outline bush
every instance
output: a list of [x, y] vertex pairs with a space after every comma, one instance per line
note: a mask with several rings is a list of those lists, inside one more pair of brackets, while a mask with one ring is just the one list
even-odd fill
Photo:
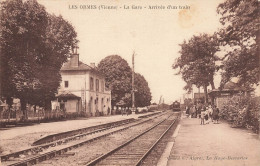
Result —
[[158, 110], [158, 105], [150, 105], [148, 108], [148, 112], [152, 112]]
[[116, 109], [115, 113], [116, 115], [120, 115], [121, 114], [121, 110], [120, 109]]
[[127, 111], [128, 115], [132, 114], [132, 110], [131, 109], [127, 109]]
[[75, 119], [80, 116], [79, 115], [79, 114], [75, 112], [71, 113], [66, 113], [66, 119]]
[[88, 117], [87, 113], [85, 111], [81, 111], [79, 114], [79, 117]]
[[148, 111], [148, 109], [146, 108], [137, 108], [135, 112], [137, 114], [147, 113]]
[[141, 112], [144, 113], [148, 112], [148, 110], [146, 109], [142, 109]]
[[227, 120], [232, 123], [232, 127], [244, 127], [251, 128], [254, 132], [258, 133], [259, 131], [259, 126], [260, 112], [259, 114], [260, 108], [260, 104], [259, 97], [255, 98], [252, 98], [248, 96], [234, 96], [228, 100], [227, 101], [224, 105], [224, 109], [220, 111], [220, 115], [223, 119]]

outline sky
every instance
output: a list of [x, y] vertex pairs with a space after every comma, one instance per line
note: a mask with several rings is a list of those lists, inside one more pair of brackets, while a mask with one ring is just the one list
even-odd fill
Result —
[[[176, 100], [182, 100], [185, 93], [183, 89], [185, 84], [180, 75], [174, 75], [178, 72], [172, 69], [172, 65], [179, 56], [180, 44], [185, 40], [189, 40], [193, 35], [197, 35], [201, 33], [213, 34], [222, 25], [218, 22], [220, 17], [216, 11], [217, 6], [224, 0], [141, 0], [134, 0], [129, 1], [125, 0], [102, 0], [98, 1], [90, 0], [38, 0], [39, 3], [45, 6], [47, 11], [56, 15], [61, 15], [73, 25], [78, 35], [79, 43], [79, 51], [80, 60], [86, 64], [95, 63], [96, 65], [105, 57], [111, 55], [119, 55], [126, 60], [131, 67], [132, 54], [135, 52], [135, 72], [142, 74], [148, 82], [152, 95], [152, 102], [158, 103], [161, 95], [165, 103], [169, 104]], [[98, 9], [102, 6], [117, 6], [117, 9]], [[218, 75], [215, 80], [216, 88], [220, 84]], [[92, 5], [93, 9], [86, 9], [86, 5]], [[143, 9], [136, 9], [139, 5]], [[166, 7], [163, 9], [158, 9], [163, 6]], [[172, 9], [174, 5], [178, 9]], [[148, 7], [153, 5], [154, 9]], [[166, 8], [171, 7], [171, 9]]]

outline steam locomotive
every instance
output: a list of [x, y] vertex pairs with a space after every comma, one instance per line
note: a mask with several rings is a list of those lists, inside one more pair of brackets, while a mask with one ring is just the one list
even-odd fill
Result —
[[174, 103], [173, 101], [172, 107], [172, 111], [176, 112], [181, 111], [180, 104], [180, 102], [176, 101]]

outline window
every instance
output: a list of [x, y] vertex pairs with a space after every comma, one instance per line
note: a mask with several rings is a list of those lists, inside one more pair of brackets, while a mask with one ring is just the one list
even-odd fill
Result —
[[90, 90], [94, 90], [94, 81], [93, 77], [90, 77]]
[[101, 91], [104, 92], [104, 81], [102, 79], [101, 84]]
[[99, 81], [100, 80], [96, 79], [96, 90], [98, 93], [99, 89]]
[[69, 82], [68, 81], [64, 81], [65, 87], [66, 88], [68, 88], [69, 84]]
[[96, 103], [98, 106], [99, 101], [98, 96], [96, 99]]

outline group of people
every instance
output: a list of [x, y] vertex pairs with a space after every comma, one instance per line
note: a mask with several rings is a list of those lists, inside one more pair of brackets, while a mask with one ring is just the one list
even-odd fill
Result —
[[186, 107], [186, 115], [191, 118], [200, 118], [201, 120], [201, 125], [208, 124], [211, 120], [214, 124], [219, 122], [219, 109], [214, 105], [210, 106], [212, 105], [207, 106], [203, 105], [199, 105], [197, 106], [195, 105], [190, 108], [191, 107]]

